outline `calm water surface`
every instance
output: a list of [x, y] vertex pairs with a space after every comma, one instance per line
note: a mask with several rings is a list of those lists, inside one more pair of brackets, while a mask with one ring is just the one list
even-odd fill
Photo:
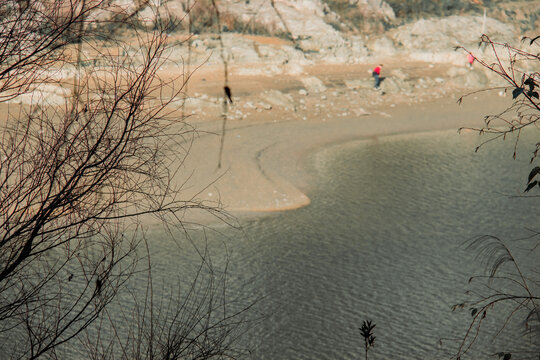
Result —
[[[529, 235], [527, 228], [538, 229], [537, 200], [515, 197], [522, 193], [530, 166], [527, 149], [521, 150], [521, 160], [512, 160], [512, 143], [489, 145], [475, 154], [476, 135], [457, 135], [452, 132], [389, 138], [377, 141], [353, 143], [321, 150], [308, 159], [308, 168], [316, 182], [310, 194], [312, 202], [308, 207], [244, 222], [243, 234], [223, 227], [217, 233], [208, 233], [210, 247], [218, 264], [226, 246], [229, 256], [229, 293], [248, 301], [262, 298], [256, 308], [265, 315], [263, 321], [248, 332], [243, 341], [251, 350], [253, 359], [358, 359], [363, 356], [358, 328], [365, 318], [375, 321], [376, 346], [371, 353], [371, 359], [446, 359], [457, 349], [456, 342], [440, 338], [454, 338], [464, 334], [471, 316], [468, 311], [452, 312], [450, 306], [468, 298], [464, 295], [470, 275], [483, 273], [484, 269], [461, 244], [476, 235], [491, 234], [510, 240]], [[491, 358], [488, 354], [517, 348], [524, 351], [540, 351], [539, 341], [514, 336], [518, 330], [510, 324], [507, 331], [496, 340], [480, 338], [480, 347], [472, 358]], [[525, 269], [538, 271], [538, 253], [525, 254], [523, 242], [511, 242]], [[177, 269], [178, 260], [167, 256], [166, 249], [161, 249], [164, 267]], [[502, 309], [495, 309], [490, 317], [501, 321]], [[530, 135], [522, 140], [522, 144], [535, 143]]]

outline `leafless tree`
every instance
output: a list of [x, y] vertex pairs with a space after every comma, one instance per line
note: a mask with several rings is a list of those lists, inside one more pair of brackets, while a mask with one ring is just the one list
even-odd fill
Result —
[[[540, 80], [540, 73], [536, 70], [540, 62], [540, 54], [533, 51], [522, 50], [506, 43], [493, 42], [487, 35], [483, 35], [480, 45], [490, 48], [495, 61], [491, 62], [475, 56], [473, 52], [465, 49], [469, 54], [474, 55], [477, 62], [497, 75], [508, 84], [497, 88], [485, 89], [479, 91], [502, 90], [511, 93], [514, 100], [513, 104], [501, 113], [486, 116], [483, 128], [471, 129], [482, 135], [487, 135], [487, 139], [476, 150], [486, 143], [498, 139], [505, 139], [511, 134], [515, 134], [514, 158], [517, 153], [517, 145], [522, 129], [535, 127], [540, 118], [540, 105], [538, 87]], [[531, 39], [524, 38], [522, 42], [527, 42], [529, 47], [539, 47], [539, 38]], [[538, 144], [536, 151], [532, 154], [531, 163], [536, 157], [540, 144]], [[465, 97], [461, 97], [458, 102], [462, 102]], [[501, 54], [507, 54], [504, 58]]]
[[[481, 236], [468, 242], [467, 249], [477, 254], [476, 261], [485, 264], [488, 271], [486, 275], [472, 276], [469, 281], [473, 289], [468, 292], [470, 300], [454, 305], [452, 311], [462, 309], [470, 312], [471, 320], [463, 338], [459, 342], [459, 346], [456, 357], [458, 359], [467, 354], [476, 342], [483, 328], [484, 324], [490, 320], [494, 314], [504, 312], [504, 320], [497, 324], [496, 331], [491, 335], [495, 338], [500, 335], [511, 323], [516, 321], [522, 325], [522, 331], [506, 335], [518, 338], [526, 336], [531, 345], [530, 351], [520, 352], [521, 358], [538, 359], [538, 349], [534, 347], [540, 333], [540, 310], [538, 305], [540, 298], [537, 293], [539, 283], [536, 274], [529, 276], [531, 269], [523, 269], [518, 259], [504, 241], [494, 236]], [[496, 354], [499, 358], [510, 359], [513, 349], [502, 349]], [[521, 239], [528, 242], [538, 240], [538, 233], [533, 233], [531, 238]], [[527, 254], [534, 259], [537, 255], [537, 245]]]
[[[471, 349], [481, 332], [482, 326], [496, 309], [505, 309], [505, 318], [494, 335], [496, 338], [512, 321], [519, 320], [523, 325], [523, 332], [514, 336], [530, 335], [532, 343], [538, 345], [538, 338], [540, 334], [540, 316], [538, 288], [540, 284], [537, 272], [533, 269], [523, 269], [508, 243], [495, 236], [482, 236], [469, 242], [467, 248], [477, 253], [477, 260], [487, 263], [488, 275], [471, 277], [470, 282], [474, 288], [472, 300], [455, 305], [453, 310], [462, 309], [470, 311], [471, 319], [469, 326], [460, 342], [456, 358], [459, 359]], [[526, 129], [533, 131], [537, 129], [540, 118], [540, 105], [538, 92], [540, 56], [538, 50], [540, 37], [522, 39], [522, 44], [529, 50], [524, 50], [505, 43], [494, 42], [487, 36], [483, 34], [480, 45], [490, 49], [494, 62], [475, 57], [479, 64], [499, 76], [508, 85], [497, 88], [483, 90], [503, 90], [512, 94], [513, 101], [512, 105], [499, 114], [485, 116], [484, 127], [472, 129], [487, 138], [476, 150], [480, 149], [485, 143], [500, 139], [504, 140], [514, 134], [514, 159], [517, 154], [517, 147], [522, 132]], [[537, 231], [531, 230], [531, 236], [522, 240], [521, 247], [525, 246], [523, 240], [528, 244], [529, 249], [527, 254], [533, 259], [538, 259], [539, 240]], [[528, 176], [525, 192], [528, 192], [537, 186], [540, 167], [534, 167]], [[530, 353], [520, 355], [524, 358], [538, 358], [538, 348], [532, 347]], [[502, 360], [511, 359], [512, 352], [507, 350], [496, 353]], [[531, 163], [537, 158], [540, 142], [531, 156]], [[474, 56], [473, 52], [466, 50], [470, 54]]]
[[[227, 272], [228, 258], [223, 268], [212, 265], [212, 257], [207, 246], [200, 254], [202, 260], [197, 267], [192, 269], [193, 275], [187, 285], [180, 277], [176, 284], [169, 281], [165, 284], [159, 285], [159, 281], [152, 274], [153, 268], [150, 257], [145, 257], [149, 271], [143, 273], [147, 278], [139, 282], [145, 285], [144, 296], [134, 293], [123, 299], [135, 305], [126, 307], [116, 304], [116, 314], [106, 309], [108, 321], [101, 323], [97, 331], [111, 336], [89, 336], [90, 330], [81, 342], [93, 359], [235, 359], [247, 354], [247, 350], [240, 347], [237, 343], [239, 339], [257, 321], [250, 312], [256, 302], [248, 304], [242, 299], [234, 302], [227, 294]], [[163, 285], [172, 296], [165, 297], [159, 294], [164, 290]], [[116, 352], [110, 350], [115, 348], [122, 349]]]
[[[0, 121], [0, 350], [4, 357], [19, 359], [58, 358], [59, 347], [83, 335], [96, 320], [103, 321], [107, 307], [136, 269], [140, 258], [142, 220], [151, 216], [166, 224], [180, 223], [185, 209], [198, 208], [218, 214], [219, 210], [205, 205], [194, 198], [182, 198], [181, 186], [173, 180], [187, 155], [194, 130], [181, 120], [170, 116], [169, 109], [182, 90], [184, 81], [162, 79], [158, 71], [165, 61], [168, 48], [165, 24], [159, 23], [153, 31], [142, 30], [133, 22], [137, 12], [149, 2], [137, 2], [138, 7], [129, 11], [119, 8], [104, 0], [64, 0], [22, 1], [7, 0], [0, 2], [0, 104], [8, 113]], [[115, 31], [120, 26], [126, 34], [121, 38], [115, 38]], [[168, 327], [178, 326], [177, 322], [171, 322]], [[213, 286], [207, 293], [216, 292]]]

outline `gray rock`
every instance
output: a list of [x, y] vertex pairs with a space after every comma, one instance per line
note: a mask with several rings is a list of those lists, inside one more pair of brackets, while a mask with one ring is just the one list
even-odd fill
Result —
[[203, 51], [207, 48], [204, 42], [200, 39], [196, 39], [191, 42], [192, 47], [193, 47]]
[[235, 62], [240, 63], [250, 63], [259, 62], [260, 58], [254, 46], [254, 41], [245, 38], [234, 34], [222, 34], [223, 43], [225, 48], [226, 56]]
[[313, 93], [317, 93], [326, 91], [326, 87], [321, 80], [316, 77], [304, 77], [306, 78], [301, 78], [301, 81], [308, 92]]
[[371, 113], [367, 111], [363, 108], [361, 107], [356, 108], [352, 109], [352, 112], [357, 116], [363, 116], [370, 115]]
[[243, 104], [243, 108], [248, 109], [254, 109], [257, 107], [250, 101], [247, 102]]
[[[265, 110], [270, 110], [272, 109], [272, 105], [269, 104], [264, 102], [259, 102], [259, 106], [263, 108]], [[260, 112], [259, 110], [262, 110], [259, 108], [258, 107], [257, 111]]]
[[[408, 74], [401, 69], [392, 69], [390, 73], [390, 76], [394, 78], [402, 81], [406, 81], [410, 79], [410, 78], [409, 74]], [[383, 70], [384, 72], [384, 69]]]
[[274, 63], [284, 63], [290, 61], [290, 57], [287, 51], [283, 49], [273, 46], [269, 45], [255, 44], [255, 50], [263, 61], [271, 61]]
[[71, 89], [62, 87], [62, 86], [51, 84], [40, 84], [33, 89], [32, 92], [24, 93], [7, 101], [9, 103], [16, 103], [28, 105], [44, 104], [49, 105], [65, 105], [69, 98], [71, 95]]
[[210, 99], [203, 99], [196, 97], [190, 97], [185, 99], [184, 104], [185, 108], [189, 110], [196, 109], [204, 109], [207, 111], [220, 111], [221, 109], [221, 102], [215, 102]]
[[373, 80], [359, 79], [352, 79], [350, 80], [345, 80], [344, 82], [347, 88], [351, 90], [354, 90], [364, 88], [372, 88], [374, 83]]
[[391, 21], [395, 20], [395, 14], [393, 8], [389, 4], [384, 1], [380, 0], [352, 0], [348, 2], [351, 4], [356, 3], [358, 8], [362, 10], [362, 12], [370, 17], [387, 21]]
[[452, 67], [447, 70], [447, 75], [452, 78], [465, 75], [469, 70], [465, 67]]
[[[452, 16], [443, 18], [422, 19], [410, 24], [400, 26], [391, 33], [393, 40], [405, 49], [427, 50], [431, 51], [450, 50], [457, 46], [468, 46], [477, 44], [481, 33], [483, 18], [480, 16]], [[500, 41], [510, 41], [514, 40], [514, 31], [512, 27], [496, 20], [487, 17], [485, 27], [485, 32], [495, 40]]]
[[380, 56], [390, 56], [395, 55], [397, 51], [393, 41], [386, 36], [382, 36], [371, 41], [368, 47], [372, 51], [373, 55]]
[[369, 54], [369, 50], [364, 41], [360, 36], [351, 36], [349, 40], [350, 40], [348, 45], [350, 49], [351, 53], [351, 58], [352, 62], [358, 63], [360, 62], [364, 62]]
[[275, 106], [286, 108], [292, 108], [294, 111], [296, 107], [295, 102], [291, 95], [283, 93], [277, 90], [270, 90], [265, 92], [261, 95], [266, 101]]
[[471, 88], [483, 88], [487, 86], [489, 82], [487, 76], [480, 70], [472, 70], [474, 71], [469, 71], [465, 76], [464, 83], [466, 87]]
[[404, 87], [402, 83], [396, 79], [389, 77], [388, 77], [383, 80], [380, 85], [380, 89], [388, 93], [397, 93], [402, 92]]

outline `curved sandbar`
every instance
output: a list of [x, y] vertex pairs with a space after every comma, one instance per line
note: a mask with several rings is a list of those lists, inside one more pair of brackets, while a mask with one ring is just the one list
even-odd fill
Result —
[[404, 104], [377, 110], [366, 116], [341, 118], [326, 118], [315, 115], [308, 119], [290, 119], [286, 113], [276, 112], [276, 120], [263, 122], [243, 121], [229, 122], [226, 134], [221, 169], [217, 169], [221, 123], [217, 121], [200, 124], [198, 129], [216, 133], [212, 134], [205, 133], [196, 139], [186, 166], [194, 168], [194, 174], [188, 182], [190, 187], [201, 189], [205, 184], [209, 184], [197, 197], [209, 204], [220, 204], [230, 213], [278, 211], [292, 209], [309, 204], [309, 177], [302, 164], [306, 155], [327, 145], [362, 139], [375, 139], [381, 136], [453, 129], [472, 126], [481, 126], [484, 116], [502, 110], [510, 104], [510, 99], [486, 93], [468, 99], [460, 106], [453, 97], [412, 105]]

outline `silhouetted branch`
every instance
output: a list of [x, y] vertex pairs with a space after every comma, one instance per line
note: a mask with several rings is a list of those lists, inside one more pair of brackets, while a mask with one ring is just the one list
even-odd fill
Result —
[[[53, 356], [58, 347], [77, 339], [98, 320], [136, 269], [142, 231], [141, 220], [151, 215], [164, 224], [181, 222], [183, 212], [194, 207], [220, 216], [220, 210], [201, 203], [194, 197], [183, 197], [182, 186], [175, 179], [187, 155], [194, 130], [180, 119], [170, 118], [168, 108], [183, 89], [184, 83], [160, 78], [159, 70], [167, 60], [167, 24], [158, 23], [153, 31], [143, 30], [131, 21], [148, 2], [138, 2], [135, 11], [125, 11], [103, 0], [25, 2], [24, 7], [13, 1], [0, 2], [0, 105], [10, 103], [8, 117], [0, 123], [0, 352], [13, 359]], [[107, 33], [112, 25], [128, 29], [127, 40], [119, 38], [113, 41]], [[17, 335], [17, 345], [8, 347], [7, 339]], [[115, 13], [105, 20], [98, 20], [95, 15]]]
[[[493, 336], [498, 337], [514, 317], [520, 317], [525, 312], [524, 333], [533, 336], [538, 336], [538, 324], [540, 324], [540, 312], [538, 306], [539, 297], [534, 293], [535, 287], [530, 287], [530, 283], [537, 284], [535, 280], [526, 278], [514, 256], [506, 244], [497, 237], [489, 236], [483, 236], [470, 240], [466, 248], [476, 253], [476, 259], [486, 264], [488, 276], [472, 276], [468, 283], [475, 282], [475, 288], [485, 288], [486, 292], [473, 291], [469, 293], [475, 296], [474, 300], [454, 305], [452, 310], [463, 309], [469, 309], [472, 319], [461, 341], [455, 358], [459, 359], [469, 351], [475, 343], [481, 331], [484, 320], [489, 317], [495, 306], [499, 307], [503, 304], [507, 304], [510, 308], [503, 322], [498, 325], [498, 329]], [[497, 275], [505, 268], [504, 275]]]

